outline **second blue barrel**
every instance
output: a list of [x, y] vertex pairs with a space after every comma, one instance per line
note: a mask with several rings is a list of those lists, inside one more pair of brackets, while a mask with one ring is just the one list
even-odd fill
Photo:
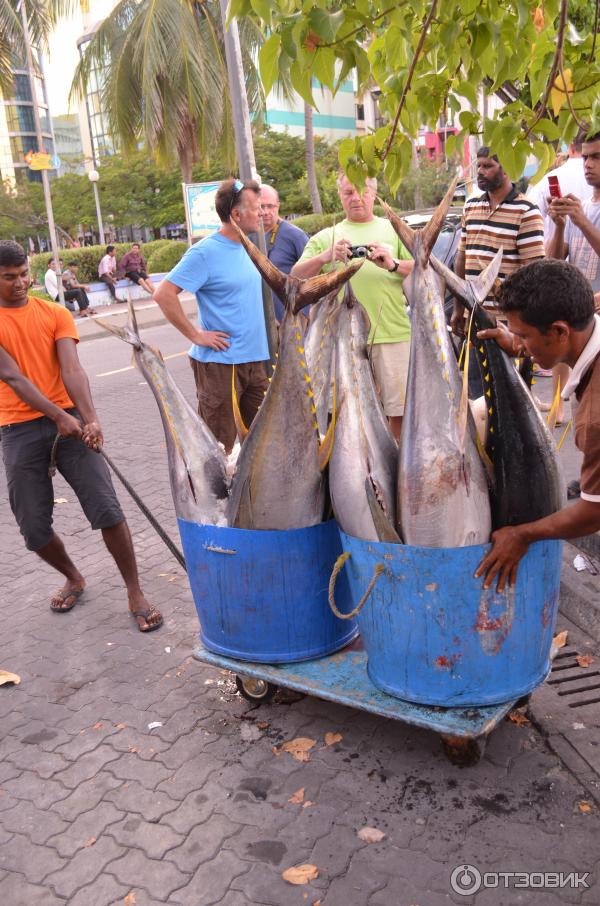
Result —
[[[264, 663], [285, 663], [310, 659], [333, 653], [348, 644], [357, 634], [356, 622], [337, 619], [328, 606], [328, 581], [335, 562], [341, 551], [338, 529], [333, 520], [307, 528], [282, 531], [257, 531], [205, 525], [179, 520], [179, 526], [190, 584], [200, 623], [200, 637], [206, 649], [233, 658]], [[349, 586], [345, 577], [338, 593], [341, 611], [351, 611]]]
[[562, 542], [548, 541], [532, 544], [519, 566], [516, 586], [499, 594], [494, 587], [483, 591], [482, 580], [473, 576], [489, 545], [450, 549], [434, 549], [363, 541], [340, 532], [343, 550], [351, 554], [339, 576], [348, 574], [354, 606], [361, 600], [379, 563], [384, 567], [357, 619], [368, 657], [368, 672], [373, 683], [380, 689], [402, 699], [421, 704], [445, 706], [481, 706], [509, 701], [528, 693], [544, 680], [550, 668], [550, 651], [559, 601]]

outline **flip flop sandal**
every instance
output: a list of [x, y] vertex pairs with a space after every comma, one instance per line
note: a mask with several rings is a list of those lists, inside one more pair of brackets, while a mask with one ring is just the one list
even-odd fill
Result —
[[[83, 587], [82, 589], [75, 591], [70, 591], [60, 590], [53, 595], [50, 604], [50, 609], [56, 613], [65, 613], [71, 610], [75, 605], [85, 590]], [[70, 598], [73, 598], [72, 602], [65, 606], [65, 602]]]
[[567, 498], [571, 500], [576, 499], [580, 497], [580, 482], [575, 480], [569, 483], [567, 487]]
[[153, 631], [163, 625], [163, 617], [154, 606], [147, 609], [135, 611], [130, 611], [131, 616], [137, 621], [140, 617], [144, 619], [147, 624], [154, 615], [160, 615], [160, 621], [153, 624], [148, 625], [144, 629], [138, 622], [138, 627], [139, 631], [144, 633]]

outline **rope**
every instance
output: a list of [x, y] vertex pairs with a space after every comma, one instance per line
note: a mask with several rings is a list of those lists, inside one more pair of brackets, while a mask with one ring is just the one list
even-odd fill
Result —
[[[183, 569], [187, 571], [185, 560], [183, 555], [158, 522], [135, 491], [131, 485], [101, 447], [95, 450], [102, 456], [128, 492], [141, 511], [146, 517], [161, 539], [182, 567]], [[50, 461], [48, 472], [49, 477], [54, 477], [56, 473], [56, 459], [58, 443], [61, 437], [58, 433], [54, 440], [51, 452]]]
[[369, 584], [363, 596], [357, 605], [350, 613], [346, 614], [339, 611], [335, 603], [334, 596], [335, 583], [339, 574], [343, 568], [345, 563], [352, 555], [348, 552], [344, 552], [336, 559], [329, 582], [328, 601], [331, 609], [335, 616], [340, 619], [347, 620], [351, 619], [358, 615], [362, 609], [373, 589], [379, 577], [385, 570], [385, 566], [380, 563], [375, 565], [373, 575]]

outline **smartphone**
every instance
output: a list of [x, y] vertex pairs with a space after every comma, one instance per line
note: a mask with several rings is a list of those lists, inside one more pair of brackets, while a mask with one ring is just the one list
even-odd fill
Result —
[[561, 198], [562, 196], [559, 181], [557, 176], [552, 176], [552, 175], [548, 177], [549, 194], [553, 198]]

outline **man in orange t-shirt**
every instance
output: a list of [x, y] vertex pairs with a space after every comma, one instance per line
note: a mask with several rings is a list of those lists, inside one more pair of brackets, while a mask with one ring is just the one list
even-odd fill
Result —
[[94, 406], [87, 377], [77, 357], [78, 336], [71, 314], [61, 306], [27, 295], [29, 276], [27, 258], [21, 246], [11, 241], [0, 241], [0, 429], [10, 504], [27, 546], [65, 577], [64, 586], [51, 597], [51, 610], [61, 613], [71, 610], [84, 591], [86, 580], [70, 559], [62, 541], [52, 528], [54, 493], [48, 470], [52, 449], [57, 433], [61, 436], [56, 449], [56, 467], [72, 487], [92, 527], [102, 531], [103, 538], [126, 584], [130, 610], [142, 632], [150, 631], [162, 625], [162, 615], [147, 600], [141, 590], [131, 536], [115, 493], [105, 460], [95, 451], [103, 444], [103, 435]]

